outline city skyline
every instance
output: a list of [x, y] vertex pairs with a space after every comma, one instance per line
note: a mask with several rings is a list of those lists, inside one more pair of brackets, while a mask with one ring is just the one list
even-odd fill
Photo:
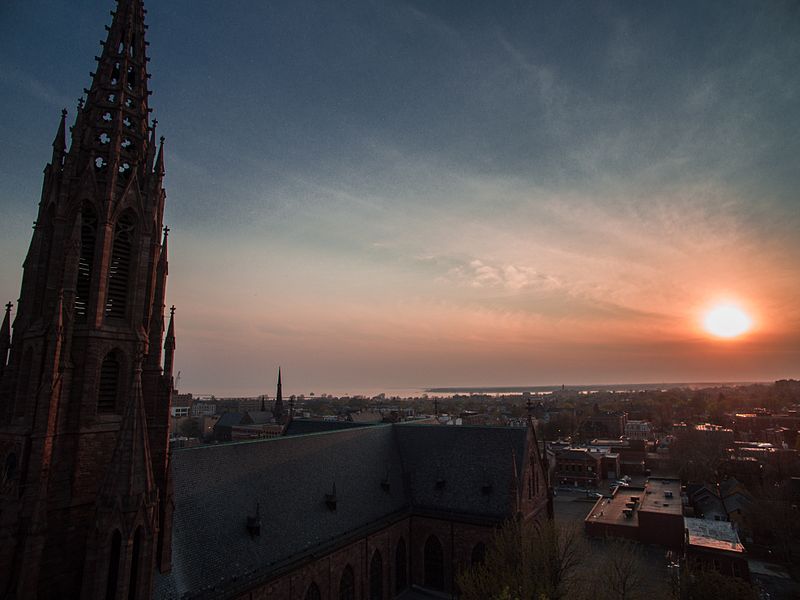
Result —
[[[774, 379], [796, 376], [800, 344], [798, 208], [798, 79], [792, 68], [800, 57], [797, 10], [788, 4], [652, 8], [523, 7], [517, 3], [450, 10], [442, 3], [361, 3], [334, 8], [321, 3], [247, 4], [247, 9], [221, 13], [209, 2], [149, 6], [155, 115], [165, 126], [171, 267], [168, 301], [177, 305], [180, 348], [176, 362], [185, 390], [240, 396], [270, 390], [279, 363], [285, 370], [287, 393], [423, 387]], [[108, 16], [92, 1], [68, 8], [33, 2], [0, 8], [0, 106], [9, 118], [0, 127], [4, 159], [0, 187], [6, 215], [0, 228], [2, 302], [17, 300], [21, 269], [59, 110], [66, 105], [72, 123], [81, 81], [89, 85], [87, 58], [100, 49], [83, 31], [100, 32]], [[701, 330], [703, 312], [723, 299], [740, 304], [754, 320], [752, 331], [734, 340], [717, 340]]]

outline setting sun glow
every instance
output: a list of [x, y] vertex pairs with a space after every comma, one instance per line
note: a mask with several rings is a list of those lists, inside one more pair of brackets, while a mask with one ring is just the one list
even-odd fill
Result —
[[734, 305], [728, 304], [715, 306], [707, 312], [703, 320], [703, 325], [706, 331], [718, 337], [727, 338], [734, 338], [744, 333], [749, 330], [752, 324], [751, 318], [740, 308]]

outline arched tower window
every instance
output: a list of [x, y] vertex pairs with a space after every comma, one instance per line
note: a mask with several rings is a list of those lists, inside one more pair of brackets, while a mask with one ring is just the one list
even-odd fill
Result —
[[94, 261], [95, 247], [98, 221], [96, 213], [91, 205], [84, 203], [81, 212], [81, 230], [80, 251], [78, 263], [78, 269], [74, 307], [75, 311], [75, 317], [78, 322], [85, 322], [87, 318]]
[[40, 218], [42, 219], [37, 227], [41, 228], [41, 244], [38, 257], [38, 266], [39, 274], [37, 278], [34, 312], [38, 314], [44, 309], [47, 290], [47, 273], [49, 268], [53, 246], [55, 207], [51, 202]]
[[395, 592], [399, 593], [407, 587], [407, 567], [406, 546], [404, 538], [400, 538], [397, 543], [395, 554]]
[[128, 301], [134, 245], [135, 222], [133, 216], [129, 213], [125, 213], [119, 220], [115, 228], [114, 239], [112, 247], [112, 256], [108, 274], [108, 283], [105, 312], [106, 317], [116, 319], [125, 319]]
[[18, 466], [18, 461], [16, 453], [12, 452], [7, 455], [4, 466], [2, 479], [0, 479], [0, 489], [4, 485], [16, 479]]
[[128, 596], [129, 600], [136, 600], [139, 575], [139, 565], [141, 548], [142, 528], [138, 527], [135, 534], [132, 551], [129, 591]]
[[442, 546], [438, 538], [434, 535], [430, 535], [425, 543], [424, 552], [424, 578], [425, 586], [433, 589], [440, 590], [444, 589], [444, 562]]
[[19, 377], [17, 384], [16, 399], [14, 413], [16, 417], [24, 416], [27, 409], [28, 401], [28, 397], [31, 385], [31, 380], [33, 373], [33, 349], [29, 346], [24, 352], [19, 371]]
[[121, 370], [121, 363], [118, 351], [112, 351], [106, 356], [101, 365], [100, 371], [98, 392], [97, 409], [97, 413], [111, 413], [116, 412], [119, 389], [119, 381]]
[[474, 547], [471, 554], [471, 564], [473, 567], [484, 563], [486, 554], [486, 545], [482, 542], [478, 542]]
[[319, 588], [315, 582], [312, 582], [307, 591], [305, 595], [305, 600], [321, 600], [321, 594]]
[[115, 600], [118, 584], [119, 567], [121, 546], [121, 535], [119, 530], [115, 530], [112, 538], [111, 549], [109, 559], [106, 592], [106, 600]]
[[348, 564], [343, 571], [339, 588], [339, 600], [355, 600], [355, 580], [353, 568]]
[[383, 600], [383, 585], [382, 558], [380, 552], [376, 549], [370, 562], [370, 591], [369, 596], [370, 600]]

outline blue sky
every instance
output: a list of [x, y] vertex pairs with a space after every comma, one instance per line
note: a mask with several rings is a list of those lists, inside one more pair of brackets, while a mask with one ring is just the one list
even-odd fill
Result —
[[[613, 3], [561, 2], [282, 2], [147, 1], [154, 113], [167, 140], [167, 221], [173, 230], [169, 295], [179, 309], [178, 365], [188, 392], [253, 393], [272, 388], [272, 371], [283, 363], [287, 387], [297, 392], [348, 391], [412, 386], [769, 378], [796, 376], [800, 356], [799, 239], [800, 10], [795, 2]], [[0, 293], [14, 300], [59, 112], [66, 105], [72, 117], [108, 22], [111, 1], [8, 1], [0, 8], [0, 192], [2, 203]], [[698, 314], [721, 298], [736, 301], [752, 313], [757, 325], [745, 339], [723, 344], [697, 331]]]

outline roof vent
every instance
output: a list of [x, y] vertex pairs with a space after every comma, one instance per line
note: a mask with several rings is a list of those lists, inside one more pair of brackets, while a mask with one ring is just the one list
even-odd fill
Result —
[[246, 524], [247, 530], [251, 537], [255, 537], [260, 535], [261, 524], [260, 513], [260, 505], [257, 501], [256, 506], [256, 512], [255, 516], [247, 516]]
[[484, 483], [481, 487], [481, 490], [482, 494], [487, 495], [491, 494], [493, 490], [493, 486], [491, 482], [486, 482], [488, 483]]
[[336, 511], [337, 505], [337, 501], [336, 486], [334, 481], [331, 493], [325, 494], [325, 501], [326, 505], [330, 511]]
[[435, 486], [437, 490], [443, 490], [446, 484], [446, 480], [444, 478], [440, 477], [436, 480]]

